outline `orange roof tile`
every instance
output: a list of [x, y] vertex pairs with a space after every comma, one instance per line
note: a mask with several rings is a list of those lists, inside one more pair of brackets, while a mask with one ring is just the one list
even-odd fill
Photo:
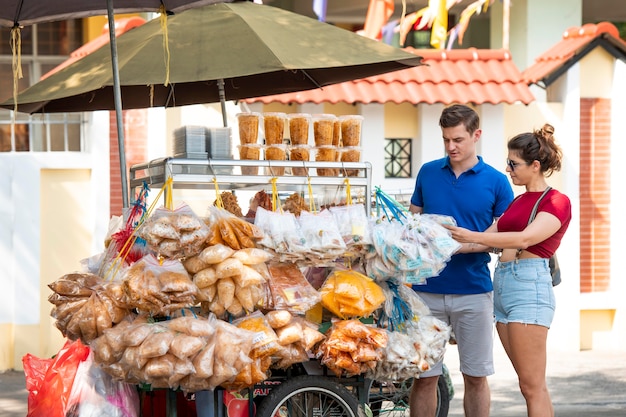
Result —
[[[101, 35], [88, 42], [77, 49], [70, 54], [70, 58], [48, 72], [41, 77], [42, 80], [64, 68], [83, 57], [91, 53], [110, 42], [110, 36], [107, 24], [103, 28]], [[128, 31], [145, 23], [147, 21], [140, 17], [129, 17], [115, 20], [115, 34], [118, 36]]]
[[587, 24], [580, 27], [571, 27], [564, 32], [562, 40], [535, 59], [535, 63], [522, 73], [524, 80], [529, 84], [538, 84], [549, 85], [589, 52], [599, 46], [605, 49], [614, 56], [626, 60], [626, 43], [620, 38], [618, 29], [612, 24], [608, 22], [602, 22], [598, 24]]
[[422, 57], [425, 65], [408, 69], [306, 91], [262, 97], [244, 100], [249, 103], [260, 102], [267, 104], [273, 102], [286, 103], [336, 103], [340, 102], [353, 103], [410, 103], [414, 104], [425, 103], [430, 104], [437, 103], [450, 104], [455, 102], [480, 104], [487, 103], [495, 104], [521, 102], [528, 105], [534, 98], [527, 85], [523, 80], [508, 51], [502, 50], [484, 50], [472, 48], [459, 50], [419, 50], [407, 47], [406, 50]]

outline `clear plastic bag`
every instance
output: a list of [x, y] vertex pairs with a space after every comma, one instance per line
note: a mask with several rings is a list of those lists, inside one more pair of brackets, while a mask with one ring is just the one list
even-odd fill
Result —
[[93, 354], [90, 354], [86, 360], [80, 363], [74, 381], [68, 403], [68, 409], [64, 417], [139, 417], [139, 398], [136, 386], [124, 382], [115, 380], [94, 363]]

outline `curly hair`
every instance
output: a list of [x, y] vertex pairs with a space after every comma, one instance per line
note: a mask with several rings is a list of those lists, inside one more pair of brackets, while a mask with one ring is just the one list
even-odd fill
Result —
[[546, 123], [542, 128], [529, 132], [521, 133], [510, 139], [507, 146], [509, 150], [517, 153], [519, 157], [529, 164], [536, 160], [540, 163], [542, 173], [547, 177], [551, 175], [556, 171], [560, 171], [562, 158], [562, 150], [556, 143], [553, 135], [555, 130], [553, 126]]

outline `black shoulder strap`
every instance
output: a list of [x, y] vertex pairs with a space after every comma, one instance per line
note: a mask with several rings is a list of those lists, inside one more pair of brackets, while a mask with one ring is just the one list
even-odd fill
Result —
[[553, 187], [548, 186], [536, 202], [531, 212], [529, 219], [528, 224], [532, 223], [532, 222], [536, 216], [537, 211], [539, 205], [541, 201], [545, 196], [552, 188]]
[[[545, 196], [552, 188], [553, 187], [548, 186], [541, 195], [536, 202], [532, 210], [528, 221], [528, 226], [535, 219], [538, 208], [541, 201]], [[519, 259], [519, 257], [522, 251], [522, 249], [518, 249], [516, 252], [515, 260]]]

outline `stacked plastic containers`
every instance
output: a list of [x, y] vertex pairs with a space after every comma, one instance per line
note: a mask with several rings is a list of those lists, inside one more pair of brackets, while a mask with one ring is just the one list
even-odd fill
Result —
[[[240, 160], [255, 160], [282, 161], [288, 158], [292, 161], [302, 161], [302, 167], [295, 166], [291, 168], [291, 175], [306, 176], [310, 174], [306, 162], [311, 160], [326, 162], [359, 162], [361, 155], [361, 129], [363, 117], [359, 115], [346, 115], [338, 117], [332, 114], [317, 114], [269, 112], [261, 113], [248, 112], [238, 114], [240, 145], [239, 144]], [[359, 169], [340, 169], [334, 168], [316, 168], [317, 176], [359, 176]], [[285, 168], [270, 165], [266, 170], [266, 175], [281, 176], [285, 174]], [[258, 175], [258, 167], [242, 167], [242, 175]], [[284, 142], [286, 130], [290, 139], [288, 147]], [[263, 145], [259, 144], [259, 131], [263, 132]], [[310, 144], [311, 125], [312, 127], [314, 146]]]
[[[286, 113], [274, 112], [263, 113], [263, 120], [265, 140], [265, 159], [269, 161], [282, 161], [286, 160], [286, 146], [283, 142], [287, 117]], [[270, 165], [266, 170], [266, 175], [279, 176], [284, 175], [285, 168], [274, 166]]]
[[[259, 130], [259, 125], [262, 118], [260, 113], [251, 112], [247, 113], [237, 113], [240, 143], [239, 148], [240, 160], [261, 160], [261, 145], [258, 144]], [[258, 166], [241, 166], [241, 173], [244, 175], [258, 175]]]
[[310, 160], [309, 131], [311, 116], [308, 114], [298, 113], [288, 114], [289, 124], [290, 141], [289, 154], [290, 161], [303, 161], [302, 167], [292, 167], [292, 175], [305, 176], [309, 175], [308, 170], [306, 167], [306, 162]]
[[[337, 151], [335, 128], [338, 119], [335, 115], [329, 114], [318, 114], [312, 116], [315, 147], [315, 161], [324, 162], [335, 162], [338, 160], [337, 155]], [[333, 168], [317, 168], [317, 176], [337, 176], [339, 173], [337, 169]]]
[[[340, 150], [341, 154], [340, 160], [343, 162], [359, 162], [361, 154], [360, 139], [361, 141], [361, 130], [363, 117], [358, 115], [347, 115], [339, 117], [341, 129], [341, 141], [342, 145]], [[346, 176], [358, 176], [359, 171], [355, 169], [346, 169], [343, 174]]]

